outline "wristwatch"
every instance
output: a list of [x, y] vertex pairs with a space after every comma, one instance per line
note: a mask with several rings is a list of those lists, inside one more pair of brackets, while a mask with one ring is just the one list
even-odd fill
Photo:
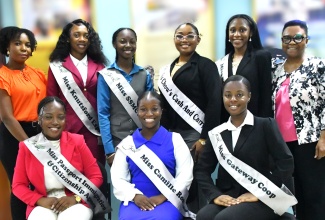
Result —
[[76, 195], [74, 195], [75, 197], [76, 202], [79, 203], [80, 203], [82, 199], [81, 198], [80, 196]]
[[202, 145], [204, 146], [206, 144], [206, 140], [204, 139], [200, 139], [198, 140], [201, 144]]

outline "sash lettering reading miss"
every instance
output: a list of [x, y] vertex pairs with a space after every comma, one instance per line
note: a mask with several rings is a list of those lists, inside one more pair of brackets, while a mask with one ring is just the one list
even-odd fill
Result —
[[99, 189], [86, 177], [75, 168], [71, 164], [59, 151], [53, 149], [52, 144], [46, 139], [42, 133], [39, 134], [24, 141], [25, 144], [35, 157], [41, 162], [45, 169], [49, 171], [67, 188], [73, 193], [78, 195], [86, 202], [90, 205], [93, 210], [95, 214], [100, 213], [108, 213], [111, 209], [105, 197]]
[[218, 68], [219, 73], [223, 80], [224, 82], [228, 77], [228, 62], [229, 54], [227, 54], [227, 55], [220, 60], [219, 60], [215, 62]]
[[210, 139], [219, 162], [222, 167], [240, 184], [260, 200], [272, 209], [279, 215], [285, 213], [288, 208], [296, 204], [297, 204], [297, 200], [292, 194], [284, 185], [280, 188], [275, 185], [275, 184], [253, 168], [251, 167], [232, 155], [229, 151], [222, 138], [220, 133], [222, 129], [215, 128], [209, 132], [209, 137]]
[[80, 119], [90, 132], [97, 136], [100, 136], [98, 120], [97, 114], [96, 112], [76, 83], [70, 71], [63, 67], [61, 62], [51, 62], [50, 67], [57, 82], [64, 96]]
[[132, 137], [128, 136], [117, 146], [122, 152], [132, 159], [132, 160], [147, 176], [155, 185], [164, 196], [181, 212], [183, 216], [188, 217], [195, 219], [196, 215], [188, 210], [186, 204], [186, 200], [188, 196], [188, 191], [186, 187], [179, 189], [175, 188], [175, 179], [170, 173], [164, 164], [157, 155], [153, 152], [145, 145], [143, 145], [136, 150]]
[[141, 128], [142, 126], [137, 116], [137, 102], [138, 96], [134, 90], [131, 86], [123, 76], [123, 75], [118, 72], [118, 70], [108, 69], [105, 68], [99, 72], [101, 74], [113, 93], [118, 99], [125, 109], [137, 126], [137, 127]]
[[163, 67], [160, 71], [160, 76], [158, 82], [158, 86], [164, 96], [173, 109], [193, 128], [200, 133], [201, 133], [204, 122], [205, 115], [203, 111], [197, 106], [184, 94], [179, 90], [172, 80], [170, 76], [170, 65]]

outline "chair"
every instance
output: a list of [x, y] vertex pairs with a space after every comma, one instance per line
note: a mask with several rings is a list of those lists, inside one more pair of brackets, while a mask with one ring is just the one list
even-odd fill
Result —
[[[108, 179], [106, 170], [104, 166], [104, 165], [97, 161], [97, 163], [99, 167], [103, 177], [103, 183], [99, 188], [106, 198], [110, 206], [111, 204], [110, 197], [111, 199], [110, 190], [110, 184], [108, 183]], [[96, 214], [98, 215], [94, 215], [92, 220], [106, 220], [105, 215], [106, 214]], [[109, 212], [108, 215], [108, 220], [111, 220], [111, 212]]]

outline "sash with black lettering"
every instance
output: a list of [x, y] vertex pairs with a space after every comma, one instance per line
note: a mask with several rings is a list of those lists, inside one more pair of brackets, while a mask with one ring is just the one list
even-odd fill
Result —
[[228, 54], [222, 58], [223, 59], [218, 60], [215, 62], [218, 68], [218, 69], [219, 74], [222, 78], [224, 82], [228, 77], [229, 76], [228, 71], [228, 62], [229, 54]]
[[[123, 140], [117, 147], [135, 163], [146, 175], [166, 198], [181, 212], [184, 217], [189, 217], [195, 220], [196, 215], [188, 210], [186, 203], [186, 200], [188, 196], [188, 191], [184, 185], [184, 189], [175, 189], [175, 179], [170, 173], [164, 164], [157, 155], [153, 152], [145, 145], [143, 145], [136, 149], [133, 140], [132, 136], [129, 136]], [[143, 159], [143, 157], [148, 158], [155, 169], [150, 169], [146, 164]], [[162, 176], [168, 182], [162, 181]], [[159, 173], [159, 176], [156, 174]]]
[[90, 205], [93, 210], [95, 214], [100, 213], [107, 213], [111, 211], [111, 208], [108, 203], [105, 197], [99, 189], [86, 177], [81, 173], [67, 161], [65, 157], [58, 151], [53, 149], [52, 144], [46, 139], [42, 133], [39, 134], [24, 141], [25, 144], [34, 156], [41, 162], [45, 169], [49, 171], [68, 189], [75, 194], [79, 195], [85, 202]]
[[201, 133], [204, 122], [205, 115], [203, 111], [197, 106], [183, 93], [179, 90], [172, 80], [170, 76], [170, 65], [161, 68], [158, 82], [158, 86], [160, 90], [168, 102], [171, 106], [179, 115], [182, 118], [194, 129], [200, 133]]
[[51, 62], [50, 67], [57, 82], [62, 92], [66, 99], [69, 103], [76, 114], [91, 133], [95, 135], [100, 136], [98, 120], [97, 114], [96, 112], [76, 83], [70, 71], [63, 67], [62, 62]]
[[251, 167], [232, 155], [229, 151], [222, 138], [220, 132], [222, 132], [222, 125], [210, 131], [209, 132], [209, 137], [220, 164], [236, 181], [273, 210], [279, 215], [285, 213], [288, 208], [298, 203], [297, 201], [288, 188], [284, 185], [280, 188], [276, 186], [273, 182], [268, 179], [263, 175]]
[[141, 128], [142, 126], [137, 116], [137, 102], [138, 96], [134, 90], [124, 77], [118, 70], [106, 68], [98, 72], [103, 76], [103, 77], [110, 88], [111, 90], [118, 99], [127, 112], [138, 127]]

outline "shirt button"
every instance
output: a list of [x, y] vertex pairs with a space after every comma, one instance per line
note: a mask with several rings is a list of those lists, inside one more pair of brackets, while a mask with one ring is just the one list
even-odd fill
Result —
[[85, 87], [84, 89], [85, 93], [87, 90]]
[[129, 119], [129, 122], [132, 122], [132, 119]]
[[130, 133], [133, 133], [133, 130], [130, 130]]

